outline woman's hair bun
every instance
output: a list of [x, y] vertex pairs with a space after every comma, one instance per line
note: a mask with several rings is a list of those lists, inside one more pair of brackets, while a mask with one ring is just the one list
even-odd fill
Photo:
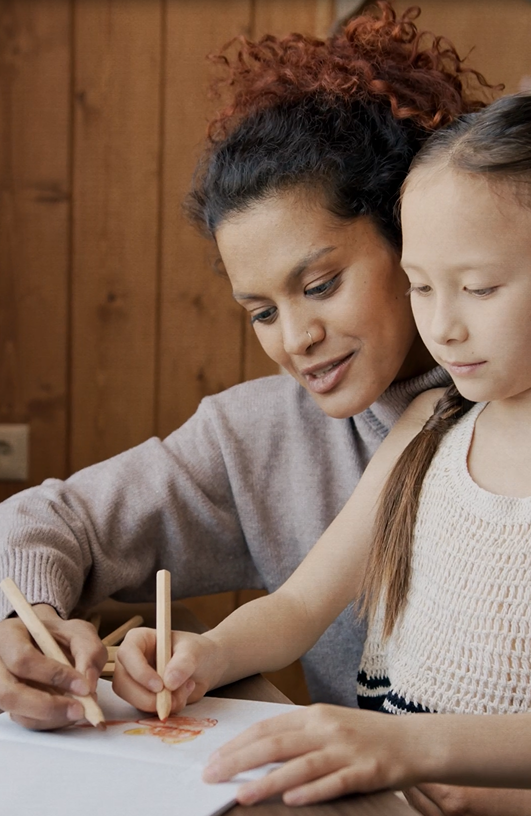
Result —
[[415, 22], [421, 11], [416, 6], [399, 16], [388, 1], [380, 0], [371, 11], [354, 18], [325, 40], [296, 33], [280, 38], [268, 34], [255, 43], [240, 35], [209, 59], [221, 68], [221, 74], [213, 84], [213, 93], [230, 98], [209, 125], [208, 134], [212, 141], [223, 139], [245, 117], [265, 107], [295, 102], [304, 97], [319, 95], [344, 99], [355, 98], [361, 101], [388, 101], [395, 118], [411, 118], [421, 127], [431, 130], [447, 124], [457, 116], [483, 107], [486, 101], [484, 90], [492, 87], [478, 71], [466, 66], [449, 39], [418, 30]]

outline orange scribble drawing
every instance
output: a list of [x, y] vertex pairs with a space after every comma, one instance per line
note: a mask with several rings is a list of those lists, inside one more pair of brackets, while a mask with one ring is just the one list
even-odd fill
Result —
[[[205, 729], [214, 727], [219, 721], [211, 718], [198, 718], [182, 715], [171, 716], [164, 724], [156, 717], [139, 719], [134, 721], [124, 720], [106, 720], [107, 728], [118, 725], [137, 724], [142, 727], [127, 729], [123, 734], [138, 736], [153, 736], [157, 737], [167, 744], [177, 744], [194, 740], [203, 733]], [[89, 723], [81, 723], [73, 728], [93, 728]]]
[[214, 727], [219, 722], [215, 719], [207, 718], [200, 719], [184, 715], [180, 716], [169, 717], [167, 721], [163, 723], [157, 718], [150, 718], [135, 721], [142, 727], [138, 728], [129, 729], [123, 733], [130, 735], [141, 735], [154, 736], [160, 738], [163, 743], [170, 744], [177, 744], [193, 740], [202, 734], [205, 729]]

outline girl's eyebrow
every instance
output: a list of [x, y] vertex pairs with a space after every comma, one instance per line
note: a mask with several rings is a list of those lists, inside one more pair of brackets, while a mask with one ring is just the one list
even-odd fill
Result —
[[[292, 268], [288, 274], [286, 282], [291, 283], [306, 271], [306, 269], [322, 257], [336, 249], [336, 246], [331, 245], [312, 251], [305, 256]], [[233, 298], [237, 300], [256, 300], [262, 296], [254, 294], [233, 292]]]

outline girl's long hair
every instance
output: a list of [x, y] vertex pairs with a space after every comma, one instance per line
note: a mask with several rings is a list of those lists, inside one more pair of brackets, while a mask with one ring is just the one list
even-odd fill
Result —
[[[445, 434], [473, 404], [461, 396], [453, 384], [438, 402], [434, 413], [417, 436], [407, 446], [396, 463], [384, 488], [376, 517], [374, 539], [364, 580], [362, 610], [373, 620], [380, 602], [385, 601], [384, 638], [390, 635], [406, 603], [410, 580], [412, 553], [416, 518], [423, 482], [431, 462]], [[517, 94], [499, 99], [483, 110], [463, 116], [447, 127], [433, 134], [417, 155], [402, 190], [407, 190], [408, 180], [426, 168], [439, 167], [474, 177], [482, 176], [498, 190], [504, 189], [523, 206], [531, 208], [531, 94]]]
[[374, 527], [374, 535], [364, 580], [362, 611], [370, 620], [374, 618], [380, 599], [385, 600], [383, 635], [387, 638], [391, 633], [406, 601], [410, 580], [412, 554], [416, 516], [423, 482], [429, 467], [442, 439], [449, 429], [469, 410], [473, 403], [465, 399], [452, 383], [438, 401], [433, 414], [399, 457], [386, 482], [380, 501]]

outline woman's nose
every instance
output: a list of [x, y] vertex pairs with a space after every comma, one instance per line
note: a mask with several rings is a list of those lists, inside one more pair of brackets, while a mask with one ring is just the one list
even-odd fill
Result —
[[300, 355], [305, 353], [313, 346], [320, 342], [324, 336], [324, 329], [313, 320], [301, 318], [297, 319], [291, 318], [284, 320], [282, 325], [283, 343], [286, 353], [294, 355]]

